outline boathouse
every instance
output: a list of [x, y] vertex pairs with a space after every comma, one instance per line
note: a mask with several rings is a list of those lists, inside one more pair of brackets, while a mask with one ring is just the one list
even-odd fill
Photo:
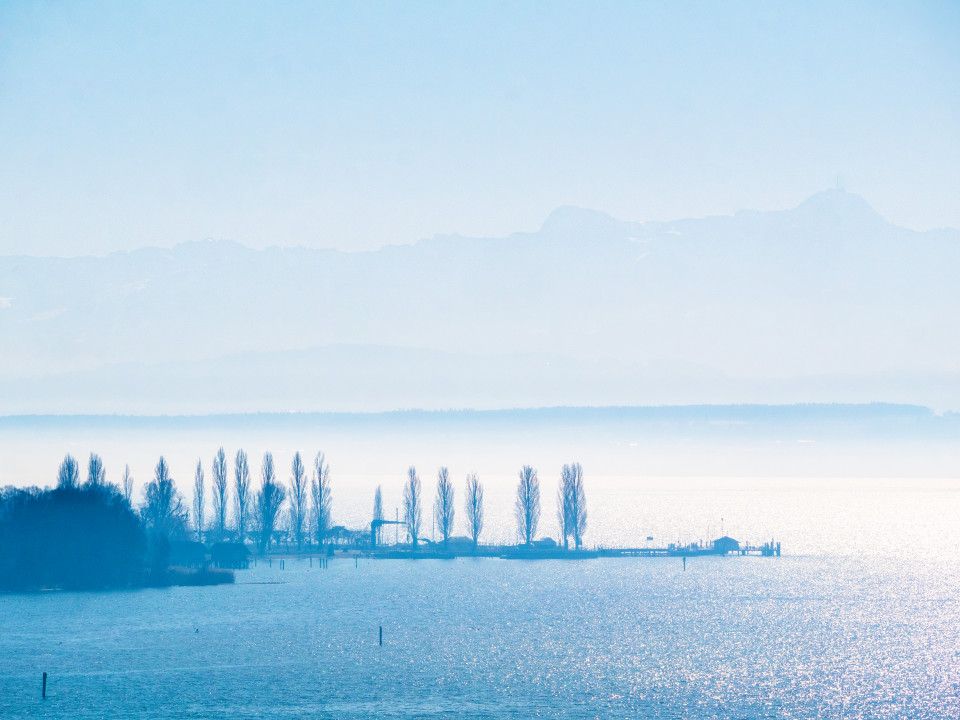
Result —
[[736, 540], [728, 536], [725, 536], [713, 541], [713, 551], [722, 555], [730, 553], [740, 553], [740, 543]]
[[211, 561], [217, 568], [238, 570], [240, 569], [248, 569], [250, 553], [247, 547], [241, 543], [215, 543], [210, 550]]

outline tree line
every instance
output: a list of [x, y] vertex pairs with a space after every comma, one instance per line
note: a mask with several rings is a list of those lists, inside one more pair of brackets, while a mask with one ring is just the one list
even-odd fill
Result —
[[[582, 468], [578, 462], [562, 467], [557, 499], [557, 513], [559, 532], [564, 547], [569, 548], [569, 542], [572, 537], [575, 549], [581, 549], [587, 525], [587, 511]], [[536, 470], [529, 465], [520, 470], [515, 502], [515, 514], [518, 542], [531, 546], [536, 538], [541, 515], [540, 481]], [[433, 513], [435, 527], [440, 534], [444, 547], [448, 544], [453, 532], [455, 512], [455, 490], [446, 467], [441, 467], [438, 471]], [[412, 545], [416, 548], [420, 535], [422, 514], [421, 483], [415, 467], [408, 468], [408, 475], [403, 494], [404, 520]], [[483, 487], [475, 473], [466, 477], [466, 493], [465, 510], [469, 535], [476, 548], [484, 524], [484, 496]], [[380, 492], [379, 486], [375, 498], [375, 519], [383, 519], [377, 514]]]
[[[307, 544], [324, 544], [331, 529], [332, 494], [330, 469], [323, 451], [316, 454], [309, 473], [300, 452], [294, 453], [286, 483], [279, 479], [272, 452], [265, 452], [260, 463], [259, 487], [253, 488], [249, 457], [242, 448], [233, 456], [232, 472], [223, 446], [211, 458], [209, 486], [203, 461], [198, 459], [194, 472], [192, 507], [188, 508], [173, 479], [168, 463], [162, 455], [155, 466], [153, 479], [143, 488], [143, 501], [136, 506], [132, 497], [134, 480], [127, 465], [117, 486], [107, 483], [104, 462], [95, 452], [90, 455], [84, 487], [112, 490], [141, 521], [151, 548], [193, 536], [198, 540], [247, 542], [251, 538], [262, 553], [268, 551], [277, 534], [284, 531], [299, 551]], [[562, 466], [557, 494], [557, 524], [563, 547], [581, 548], [588, 521], [582, 469], [579, 463]], [[519, 472], [514, 511], [518, 543], [530, 545], [536, 540], [541, 517], [541, 496], [539, 475], [532, 466], [524, 466]], [[437, 471], [436, 490], [432, 509], [434, 525], [445, 547], [454, 533], [455, 511], [455, 485], [446, 466]], [[421, 481], [415, 467], [409, 467], [403, 490], [403, 522], [411, 545], [416, 548], [422, 538], [423, 505]], [[484, 488], [475, 472], [466, 476], [464, 508], [467, 534], [477, 548], [484, 525]], [[79, 462], [68, 454], [60, 465], [57, 476], [57, 489], [75, 489], [81, 487]], [[372, 520], [384, 520], [382, 487], [375, 488]], [[212, 516], [207, 517], [208, 501]]]

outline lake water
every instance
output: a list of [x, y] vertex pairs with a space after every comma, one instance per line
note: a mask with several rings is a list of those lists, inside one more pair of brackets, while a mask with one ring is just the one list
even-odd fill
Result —
[[[675, 558], [529, 562], [493, 560], [419, 561], [337, 560], [324, 571], [300, 559], [238, 573], [236, 586], [97, 593], [52, 593], [0, 596], [0, 718], [288, 718], [547, 717], [584, 718], [960, 718], [960, 483], [954, 480], [894, 481], [694, 481], [638, 487], [623, 479], [595, 480], [591, 520], [611, 539], [642, 536], [655, 522], [662, 536], [725, 519], [734, 535], [759, 541], [770, 531], [785, 543], [783, 558], [694, 558], [683, 565]], [[42, 671], [49, 672], [48, 698], [40, 700]]]

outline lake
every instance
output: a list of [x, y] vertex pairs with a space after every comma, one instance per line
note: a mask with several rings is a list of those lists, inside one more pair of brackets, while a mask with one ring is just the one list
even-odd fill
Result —
[[[939, 718], [960, 716], [960, 483], [955, 480], [738, 480], [636, 481], [595, 478], [590, 499], [595, 542], [639, 537], [655, 524], [662, 538], [718, 523], [721, 511], [734, 537], [761, 541], [769, 531], [785, 544], [782, 558], [693, 558], [684, 572], [680, 558], [549, 561], [460, 560], [450, 561], [337, 560], [325, 570], [299, 559], [239, 572], [234, 586], [92, 593], [50, 593], [0, 596], [0, 717], [103, 718], [645, 717], [652, 718]], [[48, 698], [40, 700], [42, 671], [49, 672]], [[552, 497], [546, 495], [544, 523], [552, 518]], [[491, 533], [506, 533], [497, 519]]]

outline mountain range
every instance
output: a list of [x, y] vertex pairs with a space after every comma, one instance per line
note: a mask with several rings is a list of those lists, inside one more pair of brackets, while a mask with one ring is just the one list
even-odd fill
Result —
[[363, 411], [405, 408], [492, 408], [564, 405], [833, 402], [904, 402], [960, 410], [960, 232], [952, 229], [916, 232], [890, 224], [857, 195], [830, 189], [790, 210], [652, 223], [624, 222], [595, 211], [563, 206], [549, 216], [539, 231], [485, 239], [445, 236], [358, 253], [281, 246], [258, 251], [227, 241], [201, 241], [94, 257], [0, 256], [0, 413], [189, 413], [272, 411]]

